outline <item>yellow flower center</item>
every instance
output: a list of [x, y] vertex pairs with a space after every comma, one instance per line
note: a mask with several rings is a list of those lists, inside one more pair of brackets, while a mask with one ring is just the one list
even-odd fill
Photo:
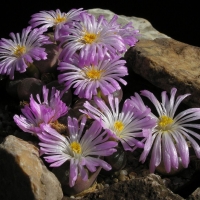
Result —
[[26, 51], [26, 47], [24, 46], [22, 46], [18, 45], [14, 51], [14, 55], [18, 57], [22, 56]]
[[163, 131], [166, 131], [168, 129], [168, 125], [171, 125], [173, 123], [173, 119], [167, 116], [161, 116], [159, 120], [158, 125]]
[[74, 143], [73, 141], [70, 145], [73, 152], [80, 154], [82, 151], [80, 143], [74, 141]]
[[94, 67], [87, 69], [87, 71], [85, 73], [88, 78], [91, 79], [97, 80], [100, 79], [102, 74], [103, 70], [99, 70], [94, 68]]
[[87, 33], [83, 36], [82, 40], [87, 44], [92, 44], [97, 38], [97, 34], [91, 33], [89, 33], [85, 32]]
[[121, 132], [124, 128], [124, 124], [120, 121], [116, 121], [114, 124], [114, 128], [119, 132]]
[[54, 20], [54, 23], [57, 24], [61, 23], [66, 21], [66, 16], [62, 16], [58, 15], [57, 16]]

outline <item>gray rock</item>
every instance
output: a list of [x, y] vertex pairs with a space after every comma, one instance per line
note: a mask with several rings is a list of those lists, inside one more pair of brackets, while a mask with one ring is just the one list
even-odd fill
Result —
[[63, 196], [62, 190], [59, 182], [53, 173], [48, 170], [39, 156], [39, 152], [37, 147], [33, 145], [14, 136], [10, 135], [11, 136], [6, 137], [4, 142], [0, 146], [0, 200], [11, 200], [15, 199], [26, 200], [61, 200]]
[[[153, 40], [157, 38], [170, 38], [170, 37], [166, 35], [161, 33], [154, 28], [149, 21], [145, 19], [132, 16], [130, 17], [122, 15], [118, 15], [118, 22], [122, 25], [124, 25], [130, 22], [133, 24], [134, 28], [140, 31], [140, 39], [146, 39]], [[90, 9], [87, 11], [97, 17], [100, 15], [104, 15], [106, 19], [110, 20], [116, 14], [109, 10], [99, 9], [101, 8], [97, 8], [93, 9]]]

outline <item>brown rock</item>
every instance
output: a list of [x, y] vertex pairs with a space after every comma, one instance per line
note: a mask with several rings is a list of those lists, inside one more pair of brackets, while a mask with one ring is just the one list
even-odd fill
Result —
[[[151, 174], [145, 177], [132, 179], [127, 181], [119, 182], [110, 186], [110, 187], [98, 191], [93, 193], [91, 193], [83, 198], [81, 199], [84, 200], [136, 200], [184, 200], [183, 198], [178, 195], [173, 193], [168, 189], [165, 187], [159, 176], [154, 174]], [[69, 200], [72, 198], [64, 197], [63, 200]]]
[[5, 140], [0, 146], [0, 199], [3, 200], [19, 199], [22, 200], [58, 200], [62, 199], [63, 195], [61, 187], [59, 182], [53, 173], [50, 172], [43, 163], [39, 156], [39, 152], [37, 147], [14, 136], [10, 135]]
[[199, 187], [186, 199], [189, 200], [199, 200], [200, 198], [200, 187]]
[[17, 89], [18, 97], [22, 102], [22, 100], [27, 101], [29, 101], [30, 97], [30, 96], [32, 93], [34, 98], [37, 94], [41, 94], [42, 92], [43, 85], [44, 85], [42, 81], [38, 79], [34, 78], [26, 78], [24, 79], [18, 84]]
[[52, 73], [56, 71], [56, 67], [58, 63], [58, 58], [60, 53], [62, 49], [60, 48], [55, 44], [46, 44], [41, 47], [45, 48], [45, 52], [47, 53], [47, 59], [45, 60], [34, 61], [34, 65], [38, 68], [41, 73], [50, 73], [48, 72]]
[[136, 46], [129, 49], [125, 55], [125, 59], [127, 60], [127, 66], [131, 68], [136, 73], [140, 75], [154, 85], [160, 88], [169, 92], [173, 86], [178, 89], [178, 94], [190, 93], [192, 96], [187, 97], [185, 101], [189, 106], [196, 107], [200, 106], [200, 48], [189, 45], [175, 40], [170, 38], [158, 38], [154, 40], [146, 40], [144, 39], [138, 42]]

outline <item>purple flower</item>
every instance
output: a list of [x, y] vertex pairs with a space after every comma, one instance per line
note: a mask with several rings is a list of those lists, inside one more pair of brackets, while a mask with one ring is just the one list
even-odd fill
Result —
[[97, 108], [93, 106], [88, 102], [84, 103], [84, 107], [88, 110], [79, 110], [86, 114], [90, 117], [100, 122], [103, 128], [107, 131], [111, 138], [121, 142], [125, 150], [129, 150], [131, 151], [134, 146], [141, 148], [143, 148], [144, 144], [135, 138], [142, 137], [147, 137], [150, 131], [155, 125], [155, 120], [151, 118], [148, 114], [150, 113], [150, 109], [148, 108], [141, 110], [131, 104], [130, 104], [129, 100], [126, 100], [123, 105], [121, 113], [119, 110], [119, 102], [118, 98], [113, 98], [113, 95], [108, 95], [109, 108], [103, 100], [97, 97], [94, 97], [94, 101], [97, 106]]
[[116, 30], [115, 34], [117, 34], [121, 36], [123, 40], [124, 44], [131, 46], [135, 46], [135, 45], [138, 41], [139, 34], [139, 30], [137, 30], [132, 26], [132, 22], [130, 22], [127, 24], [123, 26], [117, 22], [118, 16], [116, 15], [114, 15], [112, 19], [108, 22], [105, 18], [104, 15], [100, 15], [98, 19], [98, 20], [102, 20], [100, 19], [103, 18], [103, 25], [105, 26], [112, 27]]
[[32, 18], [29, 22], [33, 28], [34, 27], [41, 26], [46, 28], [53, 27], [55, 30], [55, 39], [57, 40], [59, 36], [59, 31], [62, 27], [63, 25], [79, 19], [79, 16], [82, 11], [82, 8], [78, 9], [72, 9], [68, 12], [67, 13], [63, 12], [63, 14], [58, 8], [56, 11], [50, 10], [52, 11], [41, 11], [31, 16]]
[[77, 178], [78, 173], [84, 181], [88, 180], [88, 176], [87, 169], [91, 172], [95, 172], [97, 167], [99, 166], [106, 170], [110, 170], [111, 166], [100, 158], [102, 156], [108, 156], [113, 154], [117, 150], [113, 148], [117, 146], [117, 143], [113, 141], [108, 141], [108, 137], [105, 131], [102, 133], [102, 128], [96, 120], [91, 126], [91, 127], [84, 132], [84, 129], [86, 121], [86, 117], [83, 117], [79, 126], [77, 118], [68, 117], [68, 123], [69, 137], [65, 137], [61, 135], [56, 131], [47, 125], [43, 125], [43, 132], [37, 135], [41, 141], [39, 144], [40, 148], [42, 154], [47, 154], [44, 158], [47, 162], [51, 163], [50, 167], [57, 167], [61, 165], [66, 161], [70, 161], [70, 168], [69, 183], [70, 187], [73, 187]]
[[108, 59], [98, 60], [98, 54], [95, 55], [95, 65], [91, 64], [86, 65], [82, 68], [79, 67], [79, 58], [76, 53], [71, 61], [67, 62], [61, 62], [58, 68], [62, 73], [58, 76], [59, 83], [65, 83], [66, 89], [71, 88], [72, 84], [76, 89], [74, 93], [80, 97], [80, 98], [84, 98], [91, 99], [93, 95], [97, 95], [97, 90], [100, 89], [103, 94], [107, 95], [121, 89], [121, 88], [118, 82], [120, 82], [126, 86], [126, 81], [120, 78], [128, 74], [127, 71], [127, 67], [124, 66], [126, 62], [124, 60], [120, 60], [118, 56], [112, 59]]
[[150, 171], [154, 172], [156, 167], [162, 162], [164, 164], [166, 172], [169, 173], [172, 168], [178, 169], [179, 163], [179, 157], [181, 158], [183, 167], [187, 168], [189, 163], [189, 151], [187, 142], [189, 142], [193, 148], [198, 158], [200, 158], [200, 148], [198, 144], [194, 138], [200, 139], [200, 135], [196, 133], [193, 129], [200, 129], [200, 125], [193, 122], [194, 121], [200, 119], [200, 108], [191, 108], [183, 111], [175, 115], [175, 111], [176, 112], [179, 105], [189, 94], [181, 95], [175, 98], [176, 90], [178, 89], [172, 88], [171, 93], [170, 99], [164, 90], [162, 93], [162, 102], [160, 103], [152, 93], [146, 90], [142, 91], [141, 94], [149, 99], [154, 105], [156, 109], [158, 114], [155, 118], [157, 122], [155, 127], [151, 134], [146, 138], [146, 140], [143, 153], [141, 154], [140, 161], [144, 162], [147, 156], [151, 151], [150, 167]]
[[25, 132], [28, 132], [37, 135], [37, 133], [41, 132], [41, 127], [39, 127], [43, 124], [49, 124], [57, 121], [58, 118], [66, 114], [68, 110], [68, 107], [60, 100], [62, 96], [62, 93], [54, 88], [52, 88], [51, 93], [50, 95], [48, 90], [44, 85], [43, 90], [43, 103], [41, 100], [39, 96], [39, 94], [37, 94], [37, 100], [36, 102], [31, 94], [30, 100], [30, 104], [25, 106], [23, 109], [21, 109], [23, 115], [14, 115], [14, 118], [13, 116], [15, 122], [19, 127], [21, 129]]
[[0, 41], [0, 74], [5, 74], [10, 75], [10, 79], [14, 79], [14, 72], [15, 70], [20, 72], [21, 73], [25, 72], [27, 67], [28, 67], [30, 62], [31, 63], [35, 60], [47, 59], [47, 53], [45, 53], [45, 48], [41, 48], [40, 45], [51, 43], [48, 40], [49, 37], [42, 35], [45, 30], [47, 29], [43, 28], [37, 28], [32, 30], [30, 26], [22, 30], [21, 38], [19, 34], [20, 33], [14, 34], [15, 33], [10, 33], [10, 37], [13, 39], [6, 39], [2, 38]]
[[112, 59], [115, 55], [120, 54], [126, 51], [126, 47], [124, 41], [120, 35], [115, 34], [116, 30], [115, 27], [104, 26], [103, 23], [104, 19], [97, 20], [94, 16], [87, 13], [80, 13], [80, 22], [75, 22], [71, 28], [71, 26], [63, 27], [63, 31], [65, 31], [70, 34], [64, 36], [64, 35], [60, 38], [61, 44], [64, 48], [60, 55], [60, 60], [65, 60], [71, 58], [75, 52], [80, 51], [80, 66], [88, 65], [95, 62], [95, 54], [98, 54], [99, 58], [103, 58], [107, 51], [107, 56], [112, 57]]

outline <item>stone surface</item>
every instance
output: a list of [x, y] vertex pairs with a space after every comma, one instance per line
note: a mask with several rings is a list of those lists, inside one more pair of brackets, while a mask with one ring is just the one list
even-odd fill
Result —
[[[126, 23], [132, 22], [134, 28], [140, 31], [140, 40], [145, 39], [153, 40], [157, 38], [170, 38], [170, 37], [166, 35], [161, 33], [154, 28], [149, 21], [145, 19], [132, 16], [130, 17], [122, 15], [118, 15], [118, 22], [123, 25], [128, 24]], [[102, 14], [104, 15], [106, 19], [110, 20], [116, 14], [112, 12], [113, 11], [97, 8], [93, 9], [88, 9], [89, 13], [90, 13], [97, 17]]]
[[200, 187], [199, 187], [186, 199], [189, 200], [199, 200], [200, 198]]
[[134, 72], [138, 74], [150, 82], [154, 85], [164, 90], [170, 91], [172, 87], [176, 87], [178, 90], [177, 94], [181, 94], [190, 93], [191, 95], [184, 100], [188, 105], [192, 107], [196, 107], [200, 106], [200, 48], [196, 47], [174, 40], [170, 38], [158, 38], [154, 40], [143, 40], [139, 41], [135, 47], [131, 48], [126, 52], [125, 57], [127, 61], [127, 66], [131, 68]]
[[32, 94], [35, 98], [37, 94], [41, 94], [42, 93], [42, 89], [44, 84], [41, 80], [34, 78], [26, 78], [24, 79], [18, 84], [17, 88], [17, 92], [19, 100], [24, 101], [29, 101], [30, 99], [30, 95]]
[[[118, 22], [124, 25], [131, 21], [135, 28], [139, 30], [141, 35], [138, 42], [135, 47], [130, 48], [125, 55], [125, 59], [127, 60], [127, 65], [135, 72], [155, 86], [163, 90], [170, 91], [172, 87], [176, 87], [178, 90], [178, 94], [183, 94], [188, 93], [192, 94], [183, 101], [191, 107], [200, 107], [200, 48], [189, 45], [175, 40], [171, 38], [166, 35], [161, 33], [154, 29], [152, 25], [145, 19], [134, 17], [129, 17], [121, 15], [118, 15]], [[89, 12], [97, 16], [101, 14], [105, 15], [106, 19], [111, 19], [115, 13], [110, 11], [96, 8], [97, 9], [90, 9]]]
[[57, 45], [53, 44], [46, 44], [41, 47], [45, 48], [45, 52], [47, 53], [47, 59], [44, 60], [34, 61], [34, 65], [38, 68], [41, 73], [55, 73], [56, 71], [57, 66], [58, 62], [58, 58], [61, 51], [61, 47], [60, 49]]
[[[114, 184], [107, 188], [103, 190], [99, 190], [98, 192], [91, 193], [83, 198], [81, 199], [84, 200], [134, 200], [138, 200], [136, 199], [143, 200], [183, 200], [183, 198], [173, 193], [165, 187], [161, 180], [159, 176], [154, 174], [150, 174], [149, 176], [143, 177], [121, 182]], [[64, 197], [63, 200], [69, 200], [72, 198]]]
[[62, 199], [63, 195], [61, 187], [59, 182], [53, 173], [50, 172], [43, 163], [39, 156], [38, 148], [33, 145], [18, 138], [11, 135], [6, 137], [4, 142], [0, 146], [0, 200], [11, 200], [15, 199], [24, 200], [58, 200]]

